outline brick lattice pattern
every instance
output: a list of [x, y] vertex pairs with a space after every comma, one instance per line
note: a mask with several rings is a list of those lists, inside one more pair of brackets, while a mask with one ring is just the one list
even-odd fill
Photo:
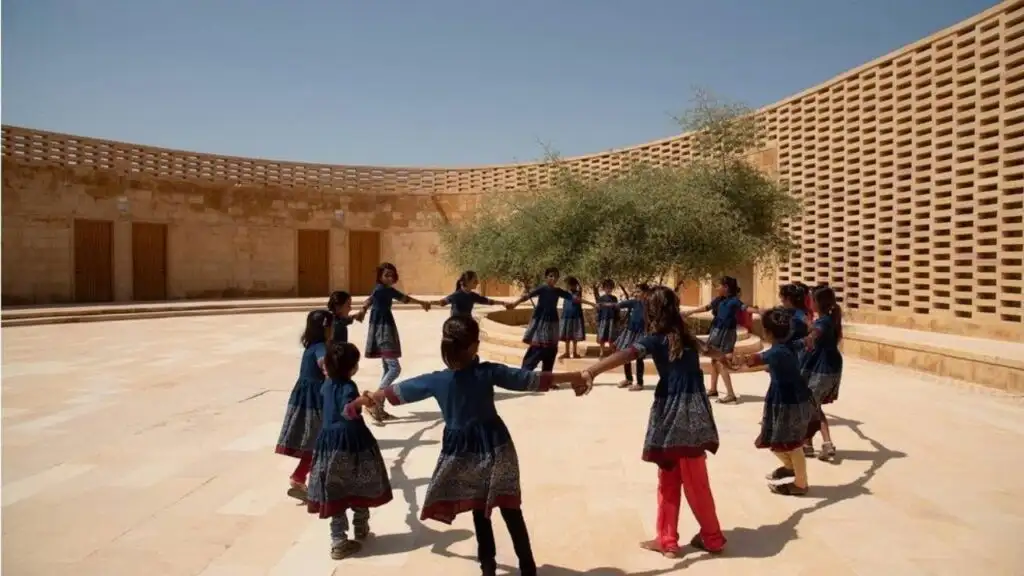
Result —
[[[930, 314], [977, 322], [1021, 324], [1024, 319], [1024, 66], [1024, 2], [1005, 2], [971, 19], [782, 102], [759, 110], [768, 132], [767, 147], [757, 162], [787, 183], [804, 204], [805, 213], [789, 225], [805, 250], [778, 269], [778, 281], [828, 282], [836, 286], [848, 308], [885, 313]], [[548, 177], [545, 165], [532, 164], [463, 168], [392, 168], [304, 164], [193, 153], [3, 126], [2, 153], [7, 161], [110, 172], [162, 180], [375, 196], [477, 195], [544, 183]], [[600, 178], [638, 161], [670, 166], [685, 162], [691, 153], [691, 139], [684, 135], [612, 152], [570, 159], [569, 163], [581, 175]]]

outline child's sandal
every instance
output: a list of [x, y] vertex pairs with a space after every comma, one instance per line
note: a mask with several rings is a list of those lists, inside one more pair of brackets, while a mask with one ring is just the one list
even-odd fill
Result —
[[636, 383], [638, 384], [633, 384], [629, 386], [628, 390], [631, 391], [642, 391], [645, 387], [641, 384]]
[[790, 483], [788, 484], [773, 484], [769, 485], [770, 491], [776, 494], [788, 496], [805, 496], [808, 492], [808, 488], [797, 487], [795, 484]]
[[707, 394], [709, 398], [716, 398], [719, 396], [719, 392], [716, 390], [711, 390], [713, 391], [708, 391]]
[[699, 533], [692, 538], [690, 542], [690, 546], [696, 549], [709, 553], [713, 555], [718, 555], [723, 553], [725, 551], [722, 549], [716, 550], [712, 550], [708, 548], [704, 543]]
[[308, 494], [306, 490], [298, 487], [292, 486], [287, 491], [288, 496], [305, 503], [308, 502]]
[[782, 466], [781, 466], [772, 472], [766, 475], [766, 479], [772, 481], [777, 481], [795, 477], [795, 472], [792, 470]]
[[359, 542], [352, 540], [345, 540], [345, 541], [333, 544], [331, 550], [331, 558], [335, 560], [341, 560], [355, 554], [361, 550], [362, 546]]
[[835, 449], [833, 444], [829, 442], [823, 444], [820, 451], [818, 455], [819, 460], [827, 462], [832, 460], [835, 456]]
[[736, 404], [738, 401], [736, 395], [731, 395], [727, 396], [718, 398], [717, 403], [722, 404]]
[[627, 380], [623, 380], [618, 383], [617, 387], [621, 389], [628, 388], [632, 386], [633, 384], [632, 382]]
[[370, 530], [368, 525], [354, 526], [354, 539], [358, 541], [367, 539], [371, 535]]

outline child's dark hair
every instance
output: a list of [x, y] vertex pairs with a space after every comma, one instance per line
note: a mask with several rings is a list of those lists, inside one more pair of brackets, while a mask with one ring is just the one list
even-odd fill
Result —
[[334, 291], [330, 294], [326, 309], [332, 313], [335, 313], [336, 308], [343, 305], [351, 300], [351, 295], [345, 291]]
[[740, 289], [736, 278], [729, 276], [723, 276], [720, 281], [720, 285], [724, 286], [726, 288], [726, 292], [728, 296], [732, 296], [734, 297], [739, 295]]
[[642, 297], [654, 289], [647, 283], [643, 282], [636, 285], [636, 297], [638, 298]]
[[677, 294], [671, 289], [665, 286], [648, 287], [646, 296], [645, 309], [645, 321], [648, 333], [655, 333], [664, 335], [668, 338], [670, 360], [676, 360], [681, 358], [685, 348], [690, 348], [699, 351], [700, 347], [697, 339], [689, 330], [680, 312], [680, 302]]
[[779, 299], [796, 309], [803, 310], [805, 309], [805, 293], [797, 284], [786, 284], [781, 286], [779, 292]]
[[332, 342], [327, 347], [324, 360], [324, 364], [328, 377], [335, 382], [339, 382], [348, 380], [361, 357], [359, 349], [353, 344], [346, 342]]
[[831, 318], [836, 334], [837, 341], [842, 339], [842, 312], [833, 289], [825, 284], [816, 288], [813, 294], [813, 298], [820, 314]]
[[793, 315], [793, 311], [782, 307], [775, 307], [762, 313], [762, 325], [766, 333], [770, 334], [774, 342], [783, 342], [788, 338], [792, 327]]
[[601, 281], [600, 287], [607, 290], [612, 291], [615, 287], [615, 282], [611, 279], [605, 279]]
[[576, 277], [572, 276], [566, 277], [565, 282], [569, 289], [569, 291], [575, 294], [581, 293], [582, 289], [579, 281]]
[[466, 284], [477, 278], [476, 272], [472, 270], [467, 270], [462, 273], [458, 279], [456, 284], [455, 291], [459, 291], [463, 289]]
[[382, 283], [382, 278], [385, 271], [391, 271], [394, 277], [394, 281], [397, 283], [399, 278], [399, 274], [395, 265], [389, 262], [382, 262], [376, 269], [376, 281], [378, 284]]
[[307, 316], [305, 328], [300, 340], [303, 347], [306, 348], [314, 344], [326, 342], [326, 328], [332, 325], [333, 321], [333, 312], [326, 310], [319, 309], [311, 311]]
[[544, 274], [545, 277], [552, 276], [552, 275], [556, 276], [560, 276], [560, 270], [556, 267], [549, 267], [545, 269]]
[[479, 326], [476, 320], [469, 316], [454, 316], [446, 320], [442, 328], [441, 355], [446, 366], [450, 369], [456, 370], [468, 366], [473, 359], [471, 350], [474, 344], [479, 343]]

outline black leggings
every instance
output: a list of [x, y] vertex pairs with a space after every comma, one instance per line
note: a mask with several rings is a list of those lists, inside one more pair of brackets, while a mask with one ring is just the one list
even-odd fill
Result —
[[535, 346], [531, 345], [527, 350], [523, 358], [522, 364], [522, 368], [528, 370], [535, 370], [538, 365], [541, 365], [542, 371], [547, 372], [553, 371], [557, 353], [557, 346], [552, 347], [548, 346]]
[[[643, 386], [644, 380], [644, 364], [643, 359], [638, 359], [635, 361], [636, 367], [636, 383]], [[633, 382], [633, 372], [630, 363], [628, 362], [622, 366], [624, 366], [625, 379], [629, 382]]]
[[[520, 573], [524, 576], [535, 576], [537, 572], [527, 529], [521, 509], [514, 509], [500, 508], [500, 512], [511, 537], [514, 549], [519, 561]], [[486, 517], [483, 510], [474, 509], [472, 513], [478, 547], [478, 557], [484, 574], [493, 574], [496, 570], [496, 547], [491, 520]]]

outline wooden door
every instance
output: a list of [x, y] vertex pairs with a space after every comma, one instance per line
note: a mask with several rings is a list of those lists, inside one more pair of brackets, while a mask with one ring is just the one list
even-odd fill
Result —
[[133, 222], [132, 227], [132, 257], [133, 301], [161, 301], [167, 299], [167, 225], [158, 223]]
[[381, 240], [379, 231], [349, 231], [349, 291], [354, 295], [370, 295], [376, 283], [376, 268], [380, 263], [380, 252]]
[[298, 297], [328, 297], [330, 289], [329, 230], [299, 230], [297, 238], [297, 250], [298, 254], [297, 263], [298, 268], [297, 272], [298, 292]]
[[73, 224], [74, 232], [74, 283], [75, 301], [81, 303], [93, 303], [110, 302], [114, 301], [113, 288], [113, 222], [107, 221], [76, 219]]

